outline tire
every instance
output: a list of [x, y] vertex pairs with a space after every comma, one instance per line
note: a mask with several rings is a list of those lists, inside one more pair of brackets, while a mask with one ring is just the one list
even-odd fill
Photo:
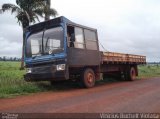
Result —
[[82, 80], [81, 78], [82, 82], [82, 86], [86, 88], [90, 88], [94, 87], [95, 83], [95, 74], [93, 70], [89, 68], [88, 68], [84, 70], [81, 76], [82, 76]]
[[134, 81], [136, 78], [136, 71], [134, 67], [131, 67], [129, 72], [128, 73], [128, 80], [130, 81]]

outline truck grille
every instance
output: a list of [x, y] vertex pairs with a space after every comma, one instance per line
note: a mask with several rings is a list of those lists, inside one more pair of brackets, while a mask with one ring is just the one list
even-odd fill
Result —
[[49, 73], [57, 71], [56, 70], [56, 66], [44, 66], [40, 67], [36, 67], [32, 68], [32, 73]]

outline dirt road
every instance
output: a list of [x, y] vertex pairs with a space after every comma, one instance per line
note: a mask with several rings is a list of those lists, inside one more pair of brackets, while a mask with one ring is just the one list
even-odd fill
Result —
[[7, 112], [18, 113], [16, 112], [22, 113], [20, 112], [27, 113], [37, 113], [41, 112], [46, 113], [51, 113], [55, 112], [57, 113], [61, 112], [68, 113], [75, 113], [73, 112], [80, 113], [100, 113], [104, 112], [119, 113], [132, 113], [136, 112], [145, 113], [149, 112], [150, 113], [160, 113], [160, 78], [153, 78], [151, 79], [147, 79], [137, 80], [133, 82], [120, 82], [108, 83], [96, 85], [96, 87], [89, 89], [80, 89], [82, 88], [76, 89], [74, 88], [72, 89], [57, 91], [34, 94], [27, 96], [20, 96], [15, 98], [9, 99], [0, 99], [0, 112]]

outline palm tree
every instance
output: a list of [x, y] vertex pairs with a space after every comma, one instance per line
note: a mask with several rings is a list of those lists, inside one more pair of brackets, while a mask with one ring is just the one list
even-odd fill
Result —
[[46, 9], [45, 16], [45, 21], [49, 20], [50, 18], [49, 12], [48, 12], [50, 9], [51, 1], [49, 0], [45, 0], [46, 4], [46, 8], [44, 9]]
[[[2, 5], [2, 9], [0, 9], [0, 13], [3, 13], [7, 11], [11, 11], [11, 13], [15, 15], [17, 20], [18, 20], [19, 25], [21, 25], [23, 30], [23, 41], [22, 50], [22, 54], [21, 69], [24, 69], [24, 53], [25, 39], [25, 35], [24, 33], [28, 25], [29, 27], [30, 23], [35, 23], [37, 19], [37, 21], [39, 21], [39, 17], [43, 17], [47, 15], [46, 14], [49, 16], [53, 16], [54, 17], [58, 14], [56, 10], [49, 7], [43, 2], [46, 0], [16, 0], [16, 5], [14, 4], [9, 4], [11, 3], [4, 4]], [[50, 4], [50, 0], [49, 0], [49, 4]]]

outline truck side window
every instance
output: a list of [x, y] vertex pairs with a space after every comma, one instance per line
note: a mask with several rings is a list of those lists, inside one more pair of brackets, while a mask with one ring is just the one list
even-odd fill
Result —
[[86, 48], [90, 50], [98, 50], [98, 43], [96, 37], [96, 32], [94, 31], [89, 30], [85, 29], [84, 30], [85, 38], [86, 44]]
[[67, 26], [67, 41], [68, 47], [74, 47], [75, 37], [74, 31], [74, 27], [72, 26]]
[[83, 29], [78, 27], [75, 27], [75, 48], [79, 48], [84, 49], [85, 48], [84, 45], [84, 40]]
[[72, 33], [70, 37], [70, 47], [74, 47], [75, 37], [76, 36]]

